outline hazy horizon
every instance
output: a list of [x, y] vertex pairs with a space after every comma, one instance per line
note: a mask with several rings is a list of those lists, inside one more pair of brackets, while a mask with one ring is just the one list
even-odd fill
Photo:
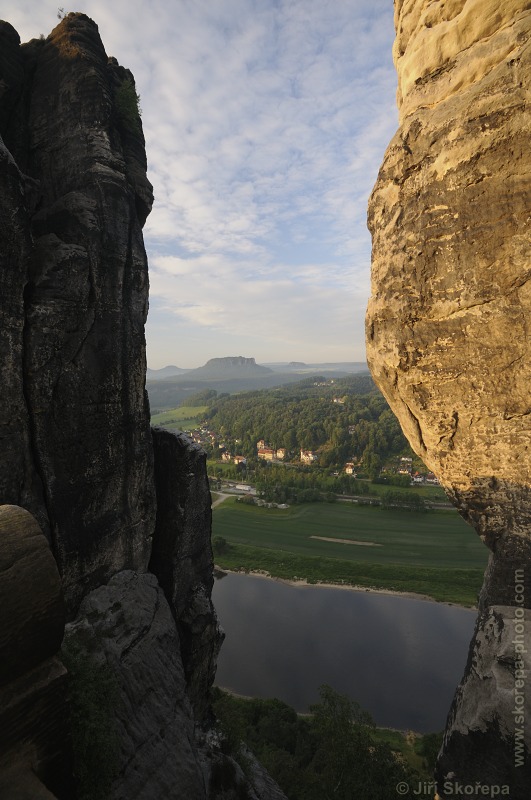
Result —
[[270, 360], [260, 361], [254, 357], [238, 353], [237, 355], [213, 356], [200, 363], [196, 363], [192, 366], [184, 366], [174, 361], [166, 363], [161, 367], [154, 367], [148, 362], [147, 369], [155, 372], [170, 368], [176, 368], [186, 370], [196, 369], [203, 366], [210, 361], [217, 358], [254, 358], [256, 365], [269, 366], [288, 366], [291, 364], [303, 364], [307, 366], [330, 364], [334, 365], [347, 364], [366, 364], [366, 359], [349, 359], [329, 360], [323, 361], [315, 358], [308, 360], [298, 359], [278, 360], [274, 359]]

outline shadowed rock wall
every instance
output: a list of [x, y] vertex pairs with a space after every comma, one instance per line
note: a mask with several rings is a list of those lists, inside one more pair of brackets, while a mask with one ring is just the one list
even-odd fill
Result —
[[45, 788], [44, 783], [65, 798], [71, 795], [71, 754], [66, 696], [67, 690], [67, 672], [57, 656], [63, 636], [65, 614], [59, 573], [47, 541], [30, 512], [16, 506], [0, 504], [0, 796], [5, 800], [54, 797]]
[[141, 230], [152, 202], [139, 117], [131, 125], [120, 112], [116, 93], [133, 76], [106, 56], [96, 24], [82, 14], [68, 15], [46, 39], [20, 46], [18, 35], [8, 23], [0, 23], [0, 74], [2, 81], [0, 132], [3, 139], [0, 160], [5, 185], [0, 206], [2, 268], [0, 286], [6, 317], [1, 336], [2, 374], [7, 376], [7, 391], [1, 412], [0, 436], [10, 455], [0, 461], [0, 495], [2, 502], [20, 504], [32, 510], [49, 536], [61, 571], [68, 606], [73, 610], [83, 594], [121, 568], [147, 568], [155, 511], [149, 414], [145, 392], [145, 325], [148, 297], [147, 265]]
[[206, 470], [206, 453], [183, 433], [176, 433], [159, 428], [152, 428], [157, 492], [157, 514], [152, 553], [149, 568], [157, 577], [174, 613], [179, 631], [183, 663], [191, 700], [198, 720], [203, 718], [209, 709], [210, 688], [214, 682], [217, 656], [224, 636], [220, 631], [211, 599], [213, 580], [213, 558], [210, 538], [211, 524], [211, 499]]
[[531, 602], [531, 501], [530, 414], [531, 352], [529, 332], [531, 305], [531, 248], [529, 221], [531, 214], [531, 171], [529, 90], [531, 78], [531, 7], [525, 0], [451, 0], [442, 4], [419, 0], [395, 0], [396, 37], [394, 54], [398, 75], [399, 128], [387, 151], [369, 205], [369, 225], [373, 238], [372, 291], [367, 314], [367, 349], [371, 372], [398, 417], [413, 448], [438, 477], [463, 517], [470, 522], [492, 552], [479, 604], [479, 617], [466, 671], [451, 712], [437, 772], [440, 785], [447, 774], [468, 785], [484, 778], [489, 785], [510, 784], [512, 797], [523, 798], [531, 779], [531, 686], [525, 696], [525, 766], [515, 766], [516, 726], [513, 716], [517, 670], [529, 669], [529, 655], [517, 652], [513, 640], [519, 613], [527, 621]]

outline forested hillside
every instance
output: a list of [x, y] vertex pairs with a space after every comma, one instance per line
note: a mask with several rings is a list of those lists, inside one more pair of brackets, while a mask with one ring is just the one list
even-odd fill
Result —
[[335, 380], [313, 377], [292, 385], [276, 389], [210, 398], [210, 408], [206, 414], [207, 424], [218, 433], [228, 450], [249, 457], [256, 456], [256, 442], [263, 438], [272, 449], [284, 448], [297, 457], [301, 449], [319, 452], [319, 466], [342, 465], [350, 459], [363, 460], [365, 469], [371, 474], [378, 474], [381, 466], [391, 457], [409, 453], [409, 447], [393, 414], [384, 398], [374, 385], [369, 375], [355, 375]]

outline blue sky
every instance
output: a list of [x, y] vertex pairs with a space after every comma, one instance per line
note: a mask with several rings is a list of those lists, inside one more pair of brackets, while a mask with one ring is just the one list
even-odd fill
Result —
[[[198, 367], [211, 357], [243, 355], [259, 361], [359, 361], [365, 359], [364, 318], [370, 283], [370, 237], [366, 227], [366, 205], [386, 148], [398, 124], [395, 106], [396, 78], [392, 60], [393, 0], [143, 0], [80, 0], [67, 11], [83, 11], [97, 22], [106, 51], [133, 72], [140, 95], [148, 161], [148, 175], [154, 187], [155, 205], [143, 231], [150, 267], [150, 312], [146, 331], [149, 367]], [[57, 23], [57, 0], [0, 0], [0, 16], [13, 24], [23, 41], [49, 33]]]

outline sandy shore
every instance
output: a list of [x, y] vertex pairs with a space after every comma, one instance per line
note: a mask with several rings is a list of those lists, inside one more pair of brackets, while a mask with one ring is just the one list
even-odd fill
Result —
[[215, 565], [214, 568], [214, 573], [227, 574], [244, 575], [271, 580], [296, 587], [305, 587], [303, 586], [327, 588], [357, 592], [372, 593], [403, 597], [418, 600], [422, 600], [430, 602], [472, 610], [477, 610], [476, 607], [463, 606], [460, 604], [447, 601], [440, 601], [426, 595], [412, 592], [405, 592], [389, 589], [368, 587], [350, 584], [334, 583], [323, 582], [311, 583], [304, 579], [298, 580], [279, 578], [261, 570], [241, 570], [241, 571], [225, 569]]

